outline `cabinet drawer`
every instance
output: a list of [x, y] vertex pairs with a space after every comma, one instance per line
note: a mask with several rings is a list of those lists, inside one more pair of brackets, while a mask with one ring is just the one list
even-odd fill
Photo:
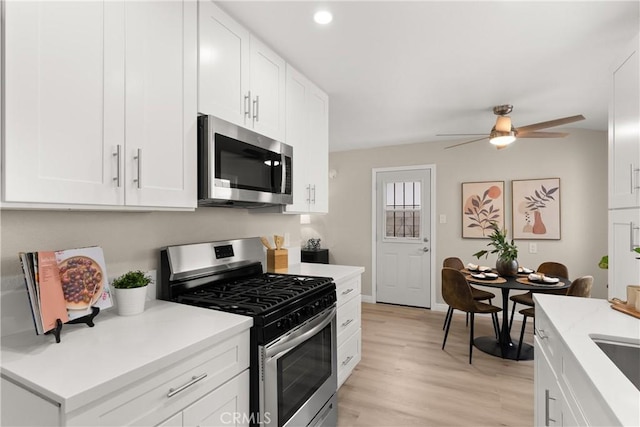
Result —
[[359, 362], [361, 358], [361, 329], [359, 329], [341, 345], [339, 345], [337, 353], [338, 357], [337, 361], [338, 367], [338, 387], [340, 387], [351, 373], [355, 367]]
[[180, 411], [196, 400], [218, 387], [249, 367], [249, 330], [213, 346], [200, 351], [174, 364], [159, 372], [152, 373], [143, 379], [106, 395], [103, 400], [86, 406], [68, 415], [67, 424], [79, 426], [90, 425], [96, 426], [155, 425]]
[[552, 368], [556, 374], [561, 372], [560, 359], [561, 361], [561, 341], [556, 330], [552, 325], [545, 313], [541, 310], [537, 308], [535, 323], [536, 335], [539, 339], [539, 343], [541, 348], [545, 353], [551, 362]]
[[351, 336], [356, 330], [360, 329], [361, 319], [361, 315], [360, 296], [350, 299], [350, 300], [338, 308], [336, 317], [338, 346], [343, 342], [345, 338]]
[[337, 301], [337, 305], [339, 306], [350, 300], [352, 298], [361, 293], [361, 275], [336, 284]]

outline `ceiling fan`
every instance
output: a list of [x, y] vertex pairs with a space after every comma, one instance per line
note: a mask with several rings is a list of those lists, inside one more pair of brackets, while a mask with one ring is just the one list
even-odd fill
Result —
[[554, 138], [565, 137], [569, 133], [561, 132], [540, 132], [539, 130], [567, 124], [586, 119], [581, 115], [571, 116], [514, 128], [508, 115], [514, 110], [512, 105], [507, 104], [493, 107], [493, 113], [498, 116], [495, 125], [489, 134], [439, 134], [436, 136], [461, 136], [484, 135], [480, 138], [474, 139], [446, 147], [447, 149], [487, 139], [499, 150], [506, 147], [518, 138]]

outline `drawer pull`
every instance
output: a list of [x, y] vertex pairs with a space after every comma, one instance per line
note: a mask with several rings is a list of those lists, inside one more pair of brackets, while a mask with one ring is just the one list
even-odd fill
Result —
[[544, 333], [546, 332], [542, 329], [538, 329], [538, 335], [541, 340], [550, 338], [549, 337], [549, 336]]
[[346, 295], [352, 292], [353, 290], [354, 292], [354, 288], [351, 288], [342, 292], [342, 295]]
[[341, 365], [344, 366], [345, 366], [352, 360], [354, 356], [350, 356], [348, 357], [343, 361]]
[[354, 319], [350, 319], [345, 322], [341, 324], [341, 327], [345, 327], [347, 326], [354, 321]]
[[198, 382], [207, 377], [207, 373], [205, 373], [199, 376], [193, 376], [191, 380], [185, 384], [177, 388], [170, 388], [168, 394], [167, 392], [167, 397], [171, 397], [191, 386]]

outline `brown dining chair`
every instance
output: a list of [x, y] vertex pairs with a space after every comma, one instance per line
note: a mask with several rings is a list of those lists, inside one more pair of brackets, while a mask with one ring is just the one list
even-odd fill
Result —
[[[568, 296], [589, 298], [591, 295], [591, 291], [594, 280], [592, 276], [584, 276], [574, 280], [566, 291], [565, 295]], [[519, 313], [523, 315], [523, 320], [518, 347], [516, 360], [520, 360], [520, 357], [526, 324], [527, 317], [530, 317], [534, 319], [534, 332], [535, 330], [535, 307], [529, 307], [519, 311]]]
[[[447, 267], [442, 267], [442, 296], [446, 303], [454, 310], [456, 309], [470, 314], [471, 322], [469, 337], [469, 363], [472, 364], [472, 352], [474, 336], [475, 313], [480, 313], [491, 314], [494, 327], [497, 323], [497, 313], [503, 310], [499, 307], [477, 301], [473, 297], [470, 285], [462, 272], [456, 269]], [[442, 348], [444, 350], [451, 323], [452, 316], [448, 316], [446, 324], [444, 338]]]
[[[493, 298], [495, 298], [495, 294], [484, 290], [478, 289], [470, 285], [472, 293], [474, 300], [478, 301], [482, 301], [489, 300], [489, 304], [491, 304]], [[460, 271], [464, 269], [465, 267], [461, 259], [457, 257], [449, 257], [444, 259], [443, 263], [443, 267], [453, 268]], [[445, 328], [447, 323], [447, 319], [449, 319], [453, 311], [453, 308], [449, 307], [446, 314], [445, 319], [443, 326], [443, 331]], [[467, 313], [467, 326], [468, 324], [469, 317]]]
[[[546, 275], [568, 279], [569, 277], [567, 268], [564, 264], [555, 262], [544, 262], [538, 266], [537, 272], [542, 273]], [[523, 294], [519, 294], [511, 296], [510, 299], [513, 303], [509, 325], [509, 332], [511, 329], [515, 312], [516, 305], [518, 304], [525, 305], [530, 307], [534, 307], [533, 297], [533, 293], [530, 291]], [[562, 289], [558, 290], [554, 289], [545, 290], [545, 293], [550, 293], [563, 295], [566, 294], [566, 290]]]

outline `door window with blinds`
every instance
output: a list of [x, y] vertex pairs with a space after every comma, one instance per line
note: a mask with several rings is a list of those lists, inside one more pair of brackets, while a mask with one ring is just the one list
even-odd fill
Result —
[[421, 215], [422, 211], [421, 194], [421, 181], [409, 181], [407, 182], [388, 182], [385, 184], [386, 188], [384, 209], [385, 209], [384, 239], [388, 241], [395, 240], [418, 240], [421, 236]]

